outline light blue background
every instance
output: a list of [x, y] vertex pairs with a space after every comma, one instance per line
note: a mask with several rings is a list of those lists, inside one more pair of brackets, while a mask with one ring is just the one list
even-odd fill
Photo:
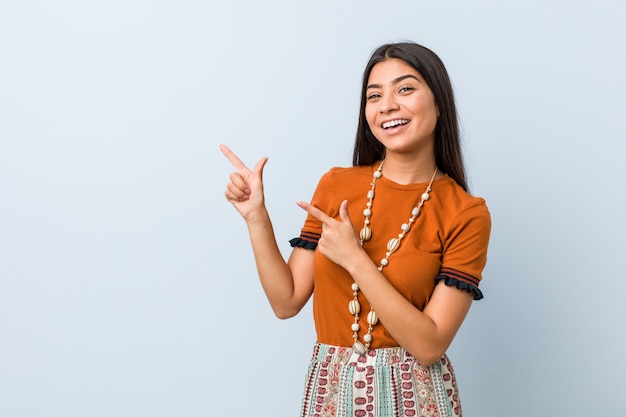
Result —
[[304, 215], [294, 201], [309, 199], [320, 176], [333, 165], [350, 165], [362, 70], [372, 50], [384, 42], [411, 39], [433, 48], [447, 64], [457, 94], [472, 191], [486, 198], [494, 220], [489, 261], [482, 286], [487, 298], [474, 306], [449, 352], [456, 367], [466, 417], [621, 415], [626, 344], [624, 183], [626, 64], [624, 52], [626, 7], [621, 1], [428, 2], [410, 1], [229, 1], [23, 1], [0, 4], [0, 416], [7, 417], [297, 416], [304, 375], [314, 337], [309, 307], [289, 322], [274, 319], [258, 283], [244, 224], [222, 196], [231, 168], [217, 147], [225, 142], [250, 165], [267, 155], [266, 192], [281, 250], [289, 254], [288, 240], [298, 234]]

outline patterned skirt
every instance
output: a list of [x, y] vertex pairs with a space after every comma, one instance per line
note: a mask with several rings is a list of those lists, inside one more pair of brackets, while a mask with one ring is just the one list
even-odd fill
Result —
[[415, 358], [400, 347], [385, 348], [372, 350], [361, 356], [351, 348], [334, 346], [318, 343], [314, 347], [313, 355], [307, 375], [301, 413], [301, 417], [453, 417], [462, 416], [455, 375], [451, 364], [445, 355], [431, 366], [421, 366]]

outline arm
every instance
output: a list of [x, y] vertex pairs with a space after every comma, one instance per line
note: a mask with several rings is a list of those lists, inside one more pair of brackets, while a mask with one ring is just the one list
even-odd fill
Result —
[[226, 199], [231, 202], [246, 222], [260, 280], [267, 297], [276, 316], [280, 318], [289, 318], [298, 313], [310, 297], [313, 289], [313, 252], [305, 249], [295, 248], [290, 257], [289, 262], [285, 262], [278, 247], [270, 218], [264, 203], [262, 175], [267, 158], [259, 160], [253, 170], [248, 169], [236, 155], [227, 146], [221, 145], [220, 149], [237, 170], [230, 175], [230, 182], [225, 193]]
[[318, 243], [318, 250], [334, 262], [346, 269], [355, 280], [377, 314], [385, 328], [398, 343], [425, 365], [432, 364], [442, 356], [450, 344], [468, 312], [472, 301], [472, 295], [454, 288], [448, 287], [441, 283], [437, 285], [426, 308], [422, 312], [414, 306], [390, 284], [362, 248], [349, 218], [346, 200], [340, 207], [340, 221], [334, 219], [307, 203], [300, 202], [299, 205], [323, 223], [323, 233]]
[[420, 311], [392, 286], [366, 254], [365, 257], [355, 256], [346, 261], [344, 266], [355, 280], [391, 336], [423, 365], [430, 365], [440, 358], [448, 348], [461, 325], [469, 310], [473, 299], [472, 294], [447, 286], [442, 282], [436, 285], [435, 289], [424, 311]]

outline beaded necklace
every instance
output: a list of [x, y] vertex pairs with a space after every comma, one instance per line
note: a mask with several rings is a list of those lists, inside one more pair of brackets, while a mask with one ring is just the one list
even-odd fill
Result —
[[[353, 298], [349, 303], [348, 308], [350, 312], [354, 317], [354, 322], [351, 326], [354, 341], [353, 348], [358, 354], [363, 355], [368, 351], [372, 341], [372, 337], [371, 333], [374, 327], [378, 322], [378, 318], [375, 311], [371, 309], [367, 316], [368, 329], [367, 333], [363, 336], [363, 343], [358, 340], [360, 305], [358, 299], [359, 289], [358, 285], [355, 281], [351, 286], [353, 293]], [[436, 168], [433, 174], [426, 190], [421, 196], [419, 203], [412, 210], [408, 223], [401, 224], [401, 231], [398, 236], [390, 239], [387, 244], [387, 251], [385, 257], [380, 260], [380, 264], [377, 269], [382, 272], [383, 268], [388, 265], [390, 256], [400, 248], [401, 241], [409, 231], [411, 226], [419, 215], [424, 202], [430, 198], [431, 186], [439, 169]], [[372, 238], [371, 223], [370, 218], [372, 214], [373, 201], [375, 193], [376, 180], [382, 177], [382, 172], [384, 161], [382, 161], [378, 168], [373, 174], [373, 179], [371, 183], [371, 188], [367, 194], [368, 201], [363, 212], [364, 216], [364, 225], [359, 234], [361, 246]]]

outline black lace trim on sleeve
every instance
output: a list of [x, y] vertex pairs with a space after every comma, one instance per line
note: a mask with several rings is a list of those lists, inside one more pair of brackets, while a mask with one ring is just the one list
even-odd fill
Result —
[[321, 235], [316, 233], [308, 232], [302, 232], [300, 236], [296, 238], [291, 239], [289, 242], [292, 247], [298, 247], [306, 249], [315, 250], [318, 242]]
[[299, 238], [294, 238], [289, 241], [291, 247], [298, 247], [306, 249], [315, 250], [317, 246], [317, 242], [313, 242], [297, 237]]
[[442, 280], [446, 286], [453, 286], [460, 290], [463, 290], [469, 293], [473, 292], [474, 296], [474, 300], [480, 300], [484, 298], [483, 294], [477, 285], [478, 281], [474, 277], [473, 281], [476, 281], [476, 285], [471, 282], [472, 280], [468, 280], [469, 275], [461, 273], [461, 272], [446, 268], [442, 268], [441, 272], [435, 279], [435, 284]]
[[484, 297], [482, 293], [478, 288], [474, 286], [458, 280], [454, 278], [447, 277], [447, 276], [440, 275], [435, 278], [436, 283], [443, 279], [446, 286], [454, 286], [460, 290], [464, 290], [469, 293], [474, 292], [474, 300], [480, 300]]

